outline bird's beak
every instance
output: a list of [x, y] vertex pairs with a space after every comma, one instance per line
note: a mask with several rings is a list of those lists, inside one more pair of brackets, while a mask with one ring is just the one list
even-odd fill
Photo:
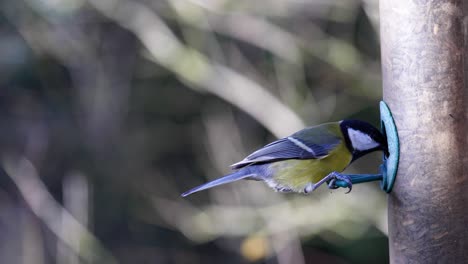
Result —
[[382, 151], [383, 151], [386, 158], [388, 158], [390, 154], [389, 153], [387, 144], [382, 144], [381, 147]]

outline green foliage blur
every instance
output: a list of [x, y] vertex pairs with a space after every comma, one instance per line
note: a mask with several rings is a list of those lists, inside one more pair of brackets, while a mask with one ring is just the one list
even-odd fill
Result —
[[[347, 118], [359, 118], [379, 126], [378, 102], [381, 98], [381, 82], [378, 35], [378, 2], [370, 0], [316, 0], [304, 1], [255, 0], [0, 0], [0, 156], [1, 160], [0, 199], [0, 263], [299, 263], [388, 263], [387, 229], [385, 196], [376, 183], [357, 185], [349, 195], [344, 189], [329, 190], [324, 187], [308, 196], [276, 193], [262, 183], [246, 181], [224, 186], [183, 198], [179, 196], [183, 191], [229, 172], [229, 166], [264, 144], [307, 126]], [[349, 173], [374, 173], [378, 171], [380, 152], [361, 159], [348, 169]]]

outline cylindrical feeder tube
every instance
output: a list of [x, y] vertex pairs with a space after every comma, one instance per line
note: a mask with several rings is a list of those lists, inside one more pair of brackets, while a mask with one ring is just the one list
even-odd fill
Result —
[[398, 172], [393, 190], [389, 196], [389, 229], [390, 263], [468, 263], [468, 90], [467, 86], [468, 70], [468, 40], [467, 35], [468, 15], [468, 2], [440, 0], [380, 0], [381, 29], [381, 42], [384, 100], [389, 105], [394, 117], [400, 141], [400, 158]]

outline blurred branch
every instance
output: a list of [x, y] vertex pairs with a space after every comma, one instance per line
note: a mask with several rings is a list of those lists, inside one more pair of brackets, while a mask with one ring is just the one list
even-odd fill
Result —
[[[136, 41], [131, 34], [122, 30], [111, 30], [101, 31], [96, 27], [90, 30], [88, 26], [98, 20], [90, 16], [64, 16], [50, 15], [63, 9], [63, 3], [55, 1], [45, 1], [39, 3], [35, 1], [27, 1], [16, 4], [26, 11], [19, 16], [4, 12], [10, 21], [14, 23], [20, 33], [35, 52], [41, 55], [51, 54], [58, 59], [68, 68], [74, 88], [76, 107], [76, 112], [84, 116], [79, 121], [85, 130], [86, 139], [91, 147], [101, 152], [104, 145], [111, 145], [113, 141], [120, 142], [120, 130], [123, 118], [128, 111], [128, 100], [131, 87], [130, 83], [135, 55], [135, 49], [133, 45]], [[33, 18], [35, 22], [31, 24]]]
[[351, 5], [358, 1], [322, 0], [316, 0], [312, 1], [306, 0], [284, 1], [270, 0], [257, 1], [245, 0], [238, 0], [234, 1], [226, 0], [211, 1], [201, 0], [187, 0], [212, 11], [221, 12], [225, 12], [228, 8], [230, 12], [245, 13], [249, 13], [257, 16], [282, 17], [290, 17], [302, 13], [306, 10], [308, 12], [320, 14], [322, 16], [326, 16], [330, 8], [335, 7], [346, 9]]
[[376, 32], [379, 32], [380, 30], [379, 9], [379, 1], [377, 0], [362, 0], [363, 7], [372, 24], [373, 28]]
[[[228, 13], [205, 6], [190, 0], [170, 0], [169, 3], [177, 15], [177, 22], [181, 23], [183, 28], [195, 28], [203, 30], [208, 33], [204, 40], [210, 48], [208, 52], [213, 53], [216, 60], [225, 63], [225, 53], [232, 52], [231, 57], [236, 59], [233, 63], [246, 76], [250, 76], [254, 79], [261, 79], [262, 75], [257, 67], [249, 62], [253, 59], [246, 57], [239, 46], [232, 44], [228, 52], [223, 50], [217, 40], [217, 34], [224, 35], [249, 44], [274, 55], [275, 78], [270, 81], [278, 84], [280, 98], [289, 105], [293, 105], [295, 111], [300, 111], [300, 115], [311, 123], [318, 123], [322, 113], [309, 89], [298, 89], [298, 87], [307, 87], [303, 58], [304, 52], [313, 50], [307, 50], [304, 43], [294, 34], [285, 30], [264, 18], [254, 16], [244, 13]], [[191, 45], [190, 37], [183, 38]], [[309, 30], [314, 32], [318, 30], [315, 26]], [[324, 32], [320, 32], [317, 36], [322, 36]], [[305, 97], [303, 92], [308, 93]], [[267, 87], [272, 86], [267, 83]]]
[[[264, 232], [268, 235], [279, 235], [283, 233], [296, 232], [301, 239], [327, 230], [332, 230], [344, 237], [355, 238], [365, 232], [369, 224], [380, 226], [385, 209], [380, 206], [386, 197], [379, 195], [380, 191], [368, 186], [358, 186], [359, 190], [354, 191], [352, 199], [342, 193], [336, 193], [325, 195], [326, 190], [318, 190], [314, 197], [306, 196], [296, 196], [290, 200], [283, 199], [267, 205], [260, 206], [228, 205], [225, 200], [234, 201], [233, 197], [228, 198], [230, 194], [224, 190], [224, 202], [210, 204], [198, 210], [176, 201], [158, 197], [153, 197], [152, 202], [166, 222], [179, 230], [192, 240], [199, 241], [211, 240], [220, 235], [242, 236], [258, 232]], [[342, 222], [361, 223], [367, 223], [367, 225], [355, 226], [339, 229], [333, 228]], [[367, 201], [366, 207], [362, 206], [363, 201]], [[262, 221], [268, 224], [258, 226]], [[234, 223], [244, 223], [241, 225], [231, 225]], [[274, 192], [270, 192], [272, 197], [276, 196]], [[374, 197], [370, 201], [369, 197]]]
[[[72, 216], [85, 227], [88, 225], [89, 219], [89, 201], [90, 189], [89, 184], [85, 176], [79, 172], [74, 172], [64, 176], [62, 191], [64, 208], [69, 211]], [[57, 244], [57, 263], [62, 264], [79, 264], [80, 262], [78, 256], [72, 252], [72, 250], [59, 241]], [[67, 234], [73, 242], [76, 248], [79, 248], [80, 236], [79, 232], [67, 232], [69, 228], [67, 221], [62, 221], [62, 226], [63, 232]]]
[[[341, 75], [352, 80], [360, 80], [362, 89], [369, 87], [365, 92], [360, 89], [345, 89], [350, 92], [358, 90], [360, 96], [369, 96], [375, 98], [380, 97], [380, 89], [374, 89], [375, 85], [372, 78], [380, 75], [373, 70], [380, 68], [371, 66], [363, 57], [361, 53], [349, 40], [338, 38], [326, 32], [315, 23], [306, 21], [301, 21], [303, 27], [307, 29], [307, 33], [303, 36], [290, 30], [284, 29], [267, 20], [268, 15], [228, 10], [232, 6], [224, 7], [210, 2], [189, 0], [168, 0], [177, 15], [177, 20], [183, 23], [183, 27], [193, 27], [207, 31], [211, 31], [242, 41], [271, 53], [276, 56], [279, 64], [284, 64], [290, 73], [282, 75], [284, 81], [286, 76], [296, 76], [300, 77], [304, 70], [304, 58], [311, 56], [327, 64], [335, 71]], [[305, 97], [298, 94], [297, 90], [291, 87], [307, 87], [305, 80], [296, 78], [296, 83], [291, 83], [281, 90], [295, 95], [303, 100], [295, 110], [301, 110], [300, 115], [315, 124], [318, 120], [328, 120], [335, 111], [337, 98], [336, 94], [332, 93], [322, 102], [318, 100], [310, 93]], [[359, 1], [351, 1], [344, 3], [333, 1], [327, 3], [319, 1], [312, 1], [308, 3], [304, 2], [296, 3], [288, 2], [283, 4], [289, 8], [293, 9], [301, 6], [306, 9], [314, 7], [334, 13], [338, 21], [344, 22], [337, 18], [345, 14], [353, 19], [356, 12], [360, 5]], [[315, 14], [316, 18], [327, 19], [332, 19], [329, 14]], [[372, 8], [371, 0], [365, 3], [365, 8]], [[297, 105], [298, 101], [285, 101]], [[346, 115], [357, 112], [363, 108], [360, 108]], [[351, 19], [347, 18], [346, 22], [350, 23]], [[241, 58], [241, 53], [236, 55]], [[279, 78], [281, 72], [277, 72]], [[248, 6], [255, 6], [255, 3]]]
[[84, 260], [89, 263], [117, 263], [117, 261], [101, 244], [95, 236], [80, 223], [53, 198], [39, 177], [35, 168], [27, 159], [23, 158], [18, 160], [8, 159], [3, 160], [3, 166], [6, 172], [17, 186], [21, 194], [32, 210], [56, 236], [72, 249], [74, 253]]
[[267, 20], [246, 14], [239, 13], [235, 14], [221, 14], [212, 12], [209, 8], [204, 9], [201, 5], [196, 4], [191, 1], [179, 0], [181, 1], [168, 1], [172, 6], [181, 20], [188, 25], [198, 27], [207, 30], [213, 30], [218, 33], [224, 34], [251, 44], [268, 51], [285, 60], [291, 63], [301, 64], [300, 44], [294, 35], [267, 21]]
[[183, 45], [171, 31], [167, 25], [153, 12], [142, 4], [134, 2], [114, 0], [104, 1], [95, 1], [91, 0], [90, 3], [107, 16], [113, 19], [124, 27], [135, 33], [149, 51], [152, 59], [175, 73], [178, 78], [192, 86], [212, 93], [235, 105], [248, 113], [262, 124], [276, 136], [281, 137], [303, 128], [304, 124], [300, 117], [271, 94], [268, 90], [251, 80], [227, 67], [211, 61], [204, 55], [190, 47]]
[[[308, 36], [312, 36], [312, 41], [303, 39], [293, 33], [283, 29], [258, 15], [257, 16], [241, 12], [224, 12], [218, 9], [214, 9], [209, 5], [202, 5], [198, 2], [191, 0], [170, 0], [169, 2], [173, 7], [182, 22], [188, 26], [200, 28], [204, 30], [213, 30], [219, 34], [223, 34], [248, 43], [270, 52], [276, 56], [290, 63], [302, 66], [303, 53], [313, 56], [327, 63], [346, 74], [353, 74], [362, 68], [358, 50], [346, 41], [341, 40], [326, 33], [314, 23], [308, 23], [304, 25], [307, 28]], [[335, 1], [331, 1], [325, 6], [320, 7], [325, 2], [315, 1], [310, 1], [311, 4], [321, 8], [329, 9], [333, 7], [338, 7], [350, 9], [356, 8], [358, 2], [339, 3]], [[292, 2], [287, 2], [287, 7], [300, 6]], [[331, 19], [325, 15], [320, 15], [319, 17]], [[302, 3], [303, 7], [307, 7], [306, 3]]]
[[43, 264], [45, 263], [44, 248], [44, 237], [41, 231], [41, 227], [40, 223], [34, 215], [26, 208], [22, 209], [24, 210], [20, 210], [20, 228], [22, 236], [21, 238], [22, 242], [22, 250], [19, 263], [28, 263]]

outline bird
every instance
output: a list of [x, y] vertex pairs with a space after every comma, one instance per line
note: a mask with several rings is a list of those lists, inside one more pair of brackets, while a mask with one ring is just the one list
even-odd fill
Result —
[[341, 173], [354, 161], [366, 154], [375, 151], [383, 151], [384, 155], [388, 157], [388, 149], [386, 137], [376, 128], [367, 122], [359, 120], [346, 119], [336, 122], [332, 122], [305, 128], [291, 135], [273, 142], [257, 150], [242, 160], [232, 165], [233, 172], [227, 175], [189, 190], [181, 194], [182, 197], [204, 190], [243, 179], [261, 181], [265, 183], [276, 191], [286, 193], [291, 192], [308, 194], [315, 190], [326, 182], [331, 190], [338, 188], [335, 183], [338, 179], [345, 182], [348, 188], [348, 194], [352, 189], [352, 183], [350, 177]]

